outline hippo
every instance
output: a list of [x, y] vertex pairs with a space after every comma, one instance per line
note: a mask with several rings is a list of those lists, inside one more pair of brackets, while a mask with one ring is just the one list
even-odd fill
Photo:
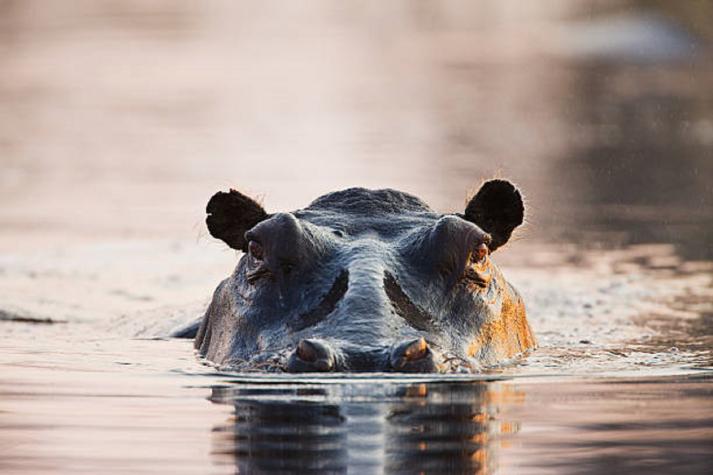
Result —
[[269, 214], [255, 200], [233, 189], [212, 195], [206, 207], [209, 234], [242, 253], [233, 273], [219, 284], [195, 334], [194, 345], [200, 357], [217, 366], [239, 371], [330, 372], [406, 372], [429, 373], [474, 372], [512, 360], [536, 347], [536, 341], [527, 321], [523, 300], [491, 259], [491, 254], [509, 241], [513, 230], [524, 221], [524, 206], [520, 191], [509, 181], [499, 179], [486, 181], [469, 201], [463, 213], [438, 214], [414, 195], [391, 189], [351, 188], [323, 195], [301, 210]]

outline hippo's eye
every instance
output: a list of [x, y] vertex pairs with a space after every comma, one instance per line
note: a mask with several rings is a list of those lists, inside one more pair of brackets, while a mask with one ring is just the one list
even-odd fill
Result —
[[263, 258], [263, 248], [261, 244], [255, 241], [250, 240], [248, 244], [248, 250], [250, 255], [257, 260], [262, 260]]
[[489, 254], [489, 249], [486, 243], [481, 243], [471, 254], [471, 260], [476, 263], [483, 263]]
[[464, 276], [466, 280], [475, 286], [470, 288], [473, 290], [486, 289], [491, 280], [491, 272], [487, 263], [487, 258], [489, 254], [489, 249], [486, 243], [480, 243], [471, 253], [469, 258], [470, 264], [466, 268]]

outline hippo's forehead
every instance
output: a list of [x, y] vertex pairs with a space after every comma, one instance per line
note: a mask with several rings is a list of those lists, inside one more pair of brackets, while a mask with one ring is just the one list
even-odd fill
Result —
[[318, 226], [326, 227], [343, 237], [359, 237], [363, 235], [385, 239], [395, 238], [412, 229], [431, 225], [440, 217], [418, 198], [409, 194], [390, 189], [380, 190], [369, 190], [362, 188], [351, 188], [346, 190], [327, 194], [317, 199], [306, 208], [295, 212], [295, 217]]

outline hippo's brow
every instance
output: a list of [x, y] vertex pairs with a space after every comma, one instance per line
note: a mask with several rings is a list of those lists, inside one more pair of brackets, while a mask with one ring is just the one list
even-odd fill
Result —
[[431, 316], [412, 302], [405, 293], [392, 274], [385, 272], [384, 277], [384, 288], [397, 314], [409, 323], [413, 328], [423, 331], [429, 331], [433, 330], [433, 320]]
[[302, 314], [289, 325], [293, 330], [298, 331], [313, 325], [326, 318], [329, 314], [333, 312], [337, 304], [342, 298], [346, 292], [348, 287], [348, 278], [349, 274], [347, 270], [343, 270], [335, 280], [330, 289], [317, 306], [309, 311]]

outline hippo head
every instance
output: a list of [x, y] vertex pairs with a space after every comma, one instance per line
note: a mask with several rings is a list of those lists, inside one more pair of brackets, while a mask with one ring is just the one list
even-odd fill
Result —
[[210, 234], [243, 253], [232, 275], [219, 285], [200, 325], [194, 344], [201, 355], [214, 363], [239, 370], [330, 371], [381, 371], [442, 372], [474, 370], [512, 358], [535, 346], [520, 296], [506, 281], [491, 259], [491, 253], [507, 242], [513, 230], [523, 222], [524, 209], [520, 192], [505, 180], [486, 181], [461, 214], [437, 214], [415, 196], [389, 189], [377, 190], [353, 188], [324, 195], [305, 208], [291, 213], [267, 214], [259, 204], [235, 190], [214, 194], [207, 206], [207, 224]]

